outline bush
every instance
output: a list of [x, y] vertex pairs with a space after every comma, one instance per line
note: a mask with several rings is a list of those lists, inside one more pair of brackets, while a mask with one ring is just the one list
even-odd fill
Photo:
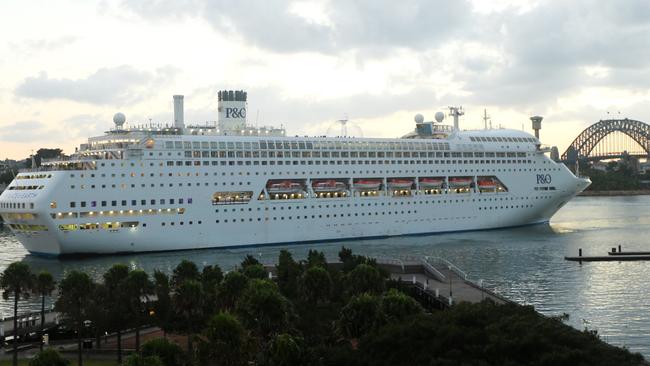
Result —
[[65, 366], [69, 365], [69, 361], [61, 357], [61, 356], [56, 350], [52, 349], [46, 349], [34, 355], [36, 356], [29, 361], [29, 366]]
[[142, 357], [148, 357], [157, 356], [162, 362], [163, 366], [179, 366], [183, 364], [182, 360], [183, 358], [183, 351], [180, 346], [164, 338], [158, 338], [149, 341], [143, 344], [141, 351]]
[[156, 356], [151, 356], [145, 357], [137, 354], [133, 354], [124, 361], [122, 365], [125, 366], [164, 366], [164, 365], [160, 358]]
[[269, 276], [266, 270], [263, 265], [259, 264], [252, 264], [243, 268], [243, 274], [250, 279], [265, 279]]

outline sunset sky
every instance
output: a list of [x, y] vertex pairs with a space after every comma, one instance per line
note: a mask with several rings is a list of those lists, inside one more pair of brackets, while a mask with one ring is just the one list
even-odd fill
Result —
[[413, 129], [413, 115], [421, 113], [428, 119], [448, 105], [462, 105], [468, 113], [460, 120], [462, 129], [481, 128], [484, 107], [496, 126], [530, 130], [530, 115], [543, 115], [542, 140], [563, 150], [585, 127], [608, 116], [625, 117], [650, 122], [650, 0], [597, 1], [593, 0], [550, 1], [480, 0], [341, 0], [291, 1], [269, 0], [132, 0], [112, 1], [72, 0], [46, 1], [2, 0], [0, 10], [0, 158], [23, 158], [40, 147], [60, 147], [69, 153], [87, 137], [110, 129], [114, 112], [124, 112], [129, 124], [172, 122], [172, 94], [184, 94], [186, 122], [216, 121], [216, 92], [221, 89], [245, 89], [249, 96], [249, 123], [263, 125], [284, 125], [290, 134], [323, 135], [335, 120], [346, 116], [369, 137], [398, 137]]

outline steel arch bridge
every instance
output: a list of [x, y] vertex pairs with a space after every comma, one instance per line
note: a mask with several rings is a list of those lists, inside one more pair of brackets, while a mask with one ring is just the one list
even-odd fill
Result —
[[[619, 119], [601, 120], [582, 131], [576, 138], [562, 155], [562, 160], [575, 162], [578, 158], [590, 160], [612, 159], [626, 155], [630, 156], [648, 157], [650, 153], [650, 125], [640, 121], [624, 118], [626, 119]], [[607, 136], [618, 133], [626, 135], [622, 140], [619, 136], [618, 141], [609, 142], [605, 141]]]

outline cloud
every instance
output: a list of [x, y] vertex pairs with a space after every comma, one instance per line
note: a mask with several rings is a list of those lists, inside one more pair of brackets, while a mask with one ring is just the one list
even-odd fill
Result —
[[9, 45], [13, 51], [27, 55], [32, 55], [39, 52], [46, 52], [61, 49], [78, 41], [79, 37], [68, 35], [52, 38], [29, 39], [25, 39], [18, 42], [11, 42]]
[[16, 87], [15, 92], [16, 96], [42, 100], [63, 99], [92, 104], [131, 104], [141, 100], [149, 95], [152, 89], [164, 83], [169, 83], [177, 73], [177, 69], [169, 67], [158, 68], [155, 72], [138, 70], [130, 66], [125, 65], [111, 68], [102, 68], [85, 78], [79, 79], [60, 79], [50, 78], [45, 70], [35, 77], [28, 77]]
[[381, 49], [388, 47], [403, 47], [414, 48], [431, 46], [452, 36], [463, 25], [469, 22], [465, 14], [471, 10], [471, 4], [465, 0], [450, 1], [442, 0], [420, 1], [416, 0], [390, 1], [363, 0], [353, 1], [330, 1], [320, 3], [321, 17], [327, 21], [316, 22], [307, 15], [294, 11], [295, 5], [301, 3], [282, 0], [249, 0], [237, 1], [215, 0], [187, 0], [178, 2], [167, 0], [124, 0], [121, 6], [145, 18], [151, 19], [187, 17], [199, 17], [206, 21], [219, 32], [240, 37], [244, 43], [275, 52], [297, 52], [310, 51], [332, 53], [358, 48]]
[[44, 141], [49, 142], [54, 141], [58, 141], [63, 135], [61, 131], [48, 126], [39, 121], [31, 120], [26, 121], [22, 121], [0, 127], [0, 141], [17, 142], [23, 142]]

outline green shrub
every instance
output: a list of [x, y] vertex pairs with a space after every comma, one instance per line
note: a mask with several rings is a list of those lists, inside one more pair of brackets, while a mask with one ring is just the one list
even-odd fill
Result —
[[29, 361], [29, 366], [65, 366], [69, 365], [69, 361], [65, 359], [55, 350], [50, 348], [51, 349], [46, 349], [36, 354], [34, 358]]
[[144, 343], [141, 349], [141, 353], [143, 357], [157, 356], [162, 362], [163, 366], [179, 366], [183, 364], [183, 351], [180, 346], [164, 338], [157, 338]]

